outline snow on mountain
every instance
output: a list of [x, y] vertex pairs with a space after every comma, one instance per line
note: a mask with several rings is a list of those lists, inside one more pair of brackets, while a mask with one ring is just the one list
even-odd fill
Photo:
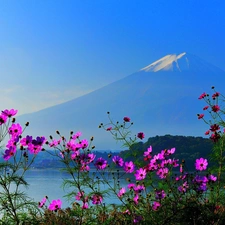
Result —
[[184, 53], [178, 54], [173, 54], [167, 55], [145, 67], [140, 70], [143, 71], [148, 72], [169, 71], [180, 71], [178, 72], [187, 71], [199, 72], [208, 71], [220, 72], [220, 69], [210, 64], [205, 61], [194, 55], [189, 54], [185, 52]]
[[145, 132], [147, 137], [168, 134], [179, 135], [202, 136], [208, 127], [203, 122], [198, 120], [196, 114], [201, 113], [204, 102], [198, 100], [198, 96], [204, 92], [210, 91], [211, 86], [215, 86], [219, 90], [224, 90], [223, 85], [225, 81], [225, 72], [197, 57], [186, 53], [177, 55], [168, 55], [158, 60], [137, 72], [90, 93], [61, 104], [33, 113], [18, 117], [18, 121], [22, 123], [29, 121], [30, 125], [26, 131], [27, 133], [35, 135], [43, 135], [47, 136], [52, 135], [56, 138], [55, 131], [58, 130], [65, 136], [72, 130], [75, 132], [80, 131], [84, 134], [84, 138], [95, 136], [94, 143], [97, 149], [121, 149], [121, 144], [116, 144], [115, 140], [106, 132], [97, 127], [102, 122], [107, 124], [108, 120], [106, 112], [110, 111], [114, 121], [122, 120], [124, 116], [129, 116], [134, 123], [133, 130], [133, 135], [141, 131]]

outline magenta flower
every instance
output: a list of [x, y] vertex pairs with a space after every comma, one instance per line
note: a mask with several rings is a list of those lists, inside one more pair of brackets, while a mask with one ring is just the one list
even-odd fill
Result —
[[109, 127], [105, 130], [107, 131], [111, 131], [112, 129], [112, 127]]
[[49, 143], [50, 148], [51, 147], [55, 147], [60, 144], [61, 140], [51, 140], [53, 141]]
[[92, 202], [93, 204], [97, 204], [98, 205], [102, 203], [103, 199], [101, 195], [97, 194], [96, 194], [92, 196]]
[[195, 165], [196, 169], [196, 170], [203, 171], [201, 170], [206, 170], [207, 169], [207, 165], [208, 165], [207, 159], [199, 158], [201, 159], [196, 159]]
[[151, 146], [147, 149], [148, 150], [144, 152], [143, 157], [144, 155], [144, 160], [146, 161], [150, 159], [151, 159], [152, 155], [151, 157], [152, 150], [152, 146]]
[[10, 135], [14, 137], [18, 136], [22, 134], [22, 128], [20, 124], [12, 124], [11, 127], [9, 127], [8, 131]]
[[7, 110], [2, 111], [2, 113], [6, 116], [10, 118], [11, 117], [17, 114], [18, 110], [13, 109], [9, 110], [5, 109]]
[[137, 135], [138, 138], [142, 140], [143, 138], [144, 140], [145, 134], [143, 132], [139, 132]]
[[83, 202], [82, 209], [87, 209], [88, 207], [88, 203], [87, 202]]
[[56, 211], [61, 208], [62, 202], [59, 198], [58, 200], [54, 200], [50, 203], [49, 208], [49, 210], [54, 211]]
[[9, 160], [11, 157], [15, 155], [16, 151], [16, 147], [14, 146], [10, 146], [9, 149], [6, 149], [4, 154], [3, 157], [5, 161]]
[[125, 188], [121, 188], [118, 194], [116, 195], [120, 198], [125, 194], [126, 190]]
[[135, 188], [136, 186], [137, 185], [133, 183], [129, 183], [131, 184], [128, 184], [128, 189], [130, 189], [130, 190]]
[[208, 178], [209, 181], [214, 182], [217, 180], [217, 177], [213, 175], [209, 175]]
[[83, 192], [78, 192], [76, 196], [75, 195], [75, 199], [79, 201], [80, 200], [83, 198], [84, 198], [84, 192], [82, 191]]
[[188, 183], [187, 182], [186, 180], [182, 185], [178, 187], [178, 191], [182, 193], [185, 193], [189, 187]]
[[88, 147], [88, 141], [85, 139], [80, 142], [82, 150], [83, 149], [84, 149]]
[[125, 117], [123, 118], [124, 122], [130, 122], [130, 118], [129, 117]]
[[90, 152], [87, 156], [87, 162], [89, 163], [93, 162], [96, 156], [95, 154], [91, 153]]
[[42, 150], [42, 146], [38, 145], [35, 145], [31, 143], [32, 144], [28, 144], [28, 148], [27, 148], [30, 152], [32, 154], [37, 154]]
[[203, 109], [203, 110], [207, 110], [209, 107], [210, 106], [205, 106]]
[[134, 170], [135, 165], [134, 164], [131, 160], [130, 162], [125, 162], [124, 167], [125, 172], [128, 173], [132, 173]]
[[32, 143], [32, 136], [27, 135], [26, 138], [22, 138], [20, 141], [20, 144], [23, 146], [28, 146], [28, 144]]
[[133, 199], [134, 203], [137, 205], [138, 204], [139, 196], [137, 193]]
[[71, 137], [74, 139], [80, 138], [79, 137], [83, 134], [81, 132], [78, 132]]
[[114, 156], [112, 160], [115, 164], [122, 167], [124, 163], [123, 159], [122, 158], [118, 156]]
[[38, 207], [41, 208], [43, 207], [46, 202], [46, 197], [44, 197], [41, 201], [40, 203], [39, 201]]
[[94, 164], [97, 169], [102, 170], [106, 168], [107, 166], [107, 161], [101, 157], [97, 159], [95, 163], [96, 164]]
[[145, 186], [143, 185], [139, 185], [141, 184], [137, 185], [138, 186], [134, 187], [134, 191], [136, 194], [140, 193], [140, 192], [145, 190]]
[[153, 202], [152, 208], [155, 212], [156, 211], [160, 208], [161, 204], [158, 202]]
[[5, 124], [7, 120], [8, 117], [6, 116], [2, 113], [0, 116], [0, 125]]
[[159, 168], [157, 172], [156, 173], [161, 179], [166, 178], [169, 172], [169, 169], [167, 168]]
[[145, 179], [147, 172], [146, 174], [146, 169], [139, 168], [141, 169], [135, 171], [137, 172], [134, 174], [136, 178], [136, 180], [141, 180]]
[[162, 199], [166, 197], [166, 194], [164, 190], [156, 190], [155, 195], [156, 195], [156, 199]]

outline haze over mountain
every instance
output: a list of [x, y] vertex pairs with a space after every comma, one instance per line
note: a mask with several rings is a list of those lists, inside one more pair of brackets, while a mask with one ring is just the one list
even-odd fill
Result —
[[90, 93], [61, 104], [33, 113], [24, 115], [18, 117], [18, 121], [24, 123], [29, 120], [30, 124], [26, 132], [35, 135], [52, 135], [56, 138], [55, 131], [58, 130], [65, 136], [69, 136], [70, 130], [83, 132], [83, 138], [95, 137], [94, 144], [97, 150], [104, 149], [120, 149], [121, 144], [117, 144], [108, 133], [97, 127], [102, 122], [107, 124], [108, 120], [106, 112], [110, 111], [113, 121], [122, 121], [124, 116], [129, 116], [134, 123], [132, 130], [134, 136], [138, 131], [143, 131], [147, 137], [151, 136], [169, 134], [176, 135], [203, 136], [208, 127], [202, 121], [198, 121], [196, 114], [201, 113], [204, 103], [198, 100], [199, 95], [203, 92], [210, 92], [212, 86], [217, 87], [218, 91], [222, 90], [225, 79], [225, 72], [196, 56], [186, 53], [179, 54], [170, 54], [154, 62], [135, 73]]

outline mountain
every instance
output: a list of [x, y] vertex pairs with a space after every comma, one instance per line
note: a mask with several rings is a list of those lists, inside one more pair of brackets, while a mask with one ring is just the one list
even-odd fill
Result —
[[109, 111], [111, 116], [114, 121], [122, 121], [124, 116], [129, 116], [134, 123], [133, 130], [133, 135], [142, 130], [148, 136], [163, 135], [168, 134], [175, 135], [202, 136], [208, 127], [202, 121], [198, 121], [196, 114], [201, 113], [204, 103], [198, 100], [199, 95], [206, 91], [210, 91], [211, 86], [216, 86], [218, 90], [222, 90], [225, 79], [225, 72], [196, 56], [186, 53], [168, 55], [154, 62], [135, 73], [90, 93], [74, 99], [70, 101], [29, 114], [18, 117], [18, 121], [22, 123], [29, 121], [30, 125], [26, 132], [37, 135], [52, 135], [56, 138], [55, 131], [58, 130], [64, 135], [69, 137], [70, 130], [83, 132], [83, 138], [95, 137], [94, 143], [97, 150], [102, 149], [106, 150], [111, 149], [121, 149], [121, 144], [116, 144], [110, 134], [97, 127], [101, 122], [108, 123], [107, 112]]

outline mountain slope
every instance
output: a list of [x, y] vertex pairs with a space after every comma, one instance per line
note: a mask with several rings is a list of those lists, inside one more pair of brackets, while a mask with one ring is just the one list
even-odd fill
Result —
[[81, 97], [75, 99], [37, 112], [19, 117], [19, 121], [23, 122], [30, 121], [31, 127], [27, 130], [37, 135], [47, 135], [54, 134], [56, 130], [60, 130], [64, 135], [69, 134], [70, 130], [78, 131], [82, 131], [85, 137], [95, 136], [95, 141], [96, 149], [104, 149], [119, 148], [109, 134], [97, 128], [101, 122], [108, 123], [106, 112], [110, 111], [114, 120], [120, 120], [125, 116], [129, 116], [134, 122], [134, 134], [139, 131], [143, 131], [149, 136], [169, 134], [178, 135], [188, 135], [201, 136], [208, 127], [197, 120], [196, 114], [201, 112], [202, 102], [199, 102], [198, 97], [202, 92], [210, 90], [212, 84], [221, 90], [223, 81], [225, 81], [225, 72], [197, 57], [185, 53], [177, 55], [168, 55], [133, 74]]

